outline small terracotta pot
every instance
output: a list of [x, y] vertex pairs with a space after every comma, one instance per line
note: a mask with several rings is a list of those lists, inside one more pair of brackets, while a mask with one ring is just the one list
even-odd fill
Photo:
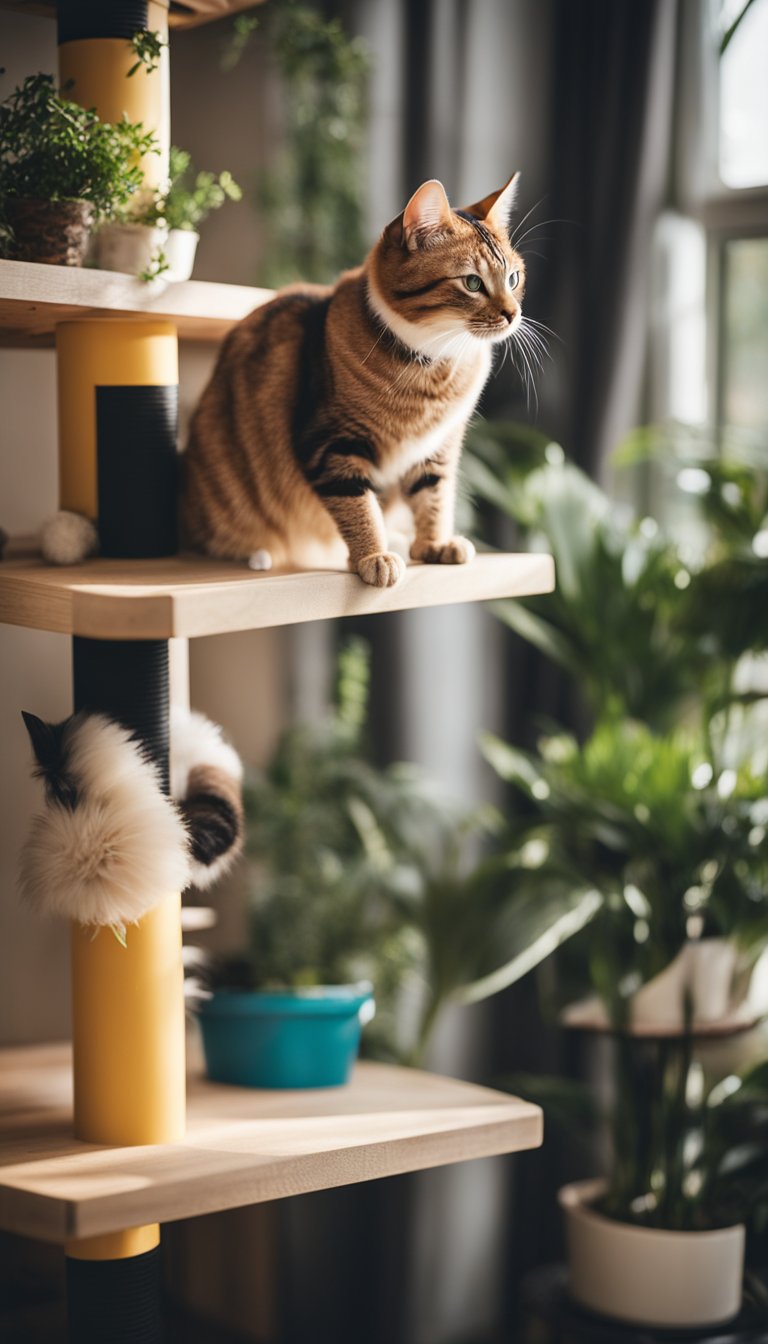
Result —
[[9, 199], [6, 204], [7, 217], [15, 235], [15, 259], [53, 265], [81, 266], [84, 258], [94, 217], [94, 208], [89, 202], [64, 200], [44, 201]]

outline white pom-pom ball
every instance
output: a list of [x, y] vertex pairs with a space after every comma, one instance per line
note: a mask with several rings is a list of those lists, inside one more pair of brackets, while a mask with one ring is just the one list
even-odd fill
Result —
[[43, 557], [50, 563], [56, 565], [66, 565], [77, 564], [96, 552], [98, 548], [98, 535], [94, 523], [85, 516], [67, 511], [60, 511], [43, 522], [40, 532], [40, 544]]

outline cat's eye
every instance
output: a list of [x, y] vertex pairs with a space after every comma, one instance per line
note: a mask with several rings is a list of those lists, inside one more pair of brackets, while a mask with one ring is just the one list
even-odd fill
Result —
[[476, 274], [470, 274], [463, 277], [465, 286], [470, 292], [475, 293], [479, 292], [484, 288], [482, 280], [480, 276]]
[[516, 289], [519, 283], [520, 276], [518, 271], [514, 271], [510, 273], [508, 281], [509, 288], [513, 290]]

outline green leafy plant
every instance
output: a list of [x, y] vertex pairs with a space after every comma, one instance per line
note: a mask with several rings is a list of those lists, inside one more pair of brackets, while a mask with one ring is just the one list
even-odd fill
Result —
[[630, 1032], [633, 996], [693, 941], [713, 934], [735, 943], [746, 971], [765, 946], [768, 933], [768, 754], [765, 744], [765, 691], [759, 661], [768, 633], [765, 614], [768, 481], [764, 452], [730, 442], [719, 458], [710, 444], [676, 426], [638, 431], [621, 450], [622, 463], [651, 462], [665, 472], [665, 497], [675, 498], [687, 524], [682, 536], [618, 507], [544, 436], [511, 426], [477, 426], [466, 472], [475, 495], [512, 522], [524, 544], [554, 553], [559, 585], [551, 597], [496, 604], [499, 617], [575, 680], [594, 725], [584, 741], [551, 727], [533, 752], [522, 752], [488, 736], [482, 744], [487, 757], [514, 792], [509, 854], [518, 856], [521, 886], [531, 900], [554, 883], [595, 895], [599, 906], [586, 930], [569, 941], [558, 959], [564, 1000], [589, 992], [601, 999], [612, 1034], [614, 1099], [609, 1114], [614, 1149], [603, 1211], [623, 1221], [679, 1229], [698, 1229], [748, 1219], [768, 1221], [768, 1189], [758, 1125], [766, 1123], [765, 1065], [744, 1080], [704, 1077], [688, 1003], [679, 1029], [664, 1039], [641, 1039]]
[[207, 171], [196, 171], [188, 152], [172, 146], [170, 152], [168, 185], [162, 199], [159, 215], [170, 229], [197, 230], [212, 212], [222, 207], [228, 201], [241, 201], [242, 190], [227, 170], [217, 175]]
[[220, 63], [223, 71], [230, 72], [238, 65], [248, 47], [251, 37], [259, 27], [259, 20], [257, 16], [248, 13], [236, 15], [233, 20], [231, 31], [223, 47]]
[[317, 7], [281, 0], [268, 11], [263, 29], [283, 84], [283, 133], [276, 161], [261, 183], [258, 197], [267, 227], [263, 283], [278, 286], [294, 280], [328, 282], [341, 270], [359, 263], [366, 250], [365, 211], [365, 136], [367, 125], [366, 88], [371, 55], [362, 39], [348, 35], [339, 19], [326, 19]]
[[137, 278], [143, 282], [148, 284], [162, 277], [170, 268], [166, 253], [162, 247], [158, 247], [152, 254], [149, 263], [143, 270], [139, 272]]
[[95, 113], [67, 100], [56, 91], [53, 75], [38, 74], [30, 76], [0, 106], [0, 197], [6, 201], [13, 198], [40, 201], [85, 201], [92, 206], [97, 218], [110, 218], [124, 208], [142, 183], [140, 156], [156, 149], [156, 139], [139, 124], [123, 121], [113, 124], [102, 122]]
[[493, 608], [502, 620], [575, 679], [592, 715], [625, 714], [662, 730], [690, 716], [706, 721], [717, 707], [736, 694], [742, 656], [768, 649], [768, 570], [763, 549], [768, 545], [768, 471], [763, 450], [733, 444], [730, 455], [718, 460], [712, 447], [672, 426], [636, 432], [617, 456], [617, 464], [629, 465], [644, 458], [665, 463], [669, 488], [678, 491], [698, 513], [699, 531], [677, 543], [652, 517], [638, 518], [617, 504], [566, 458], [561, 448], [536, 432], [482, 423], [473, 429], [465, 469], [466, 481], [474, 495], [512, 519], [525, 545], [553, 553], [558, 579], [555, 594], [498, 604]]
[[762, 950], [768, 933], [768, 857], [764, 843], [768, 810], [765, 772], [757, 774], [747, 758], [736, 771], [730, 766], [713, 767], [708, 758], [708, 743], [684, 730], [659, 736], [643, 724], [620, 718], [601, 721], [583, 745], [564, 733], [541, 739], [537, 753], [520, 752], [489, 736], [482, 743], [488, 760], [525, 800], [526, 810], [514, 827], [513, 844], [529, 858], [523, 884], [533, 893], [555, 880], [600, 894], [600, 908], [584, 941], [580, 980], [600, 994], [615, 1028], [627, 1025], [633, 996], [642, 985], [665, 968], [691, 935], [733, 937], [747, 959]]
[[690, 1036], [665, 1040], [641, 1040], [621, 1036], [614, 1044], [618, 1080], [617, 1103], [610, 1118], [613, 1144], [613, 1157], [608, 1189], [599, 1206], [606, 1215], [643, 1226], [683, 1231], [702, 1231], [746, 1221], [758, 1226], [768, 1205], [768, 1158], [763, 1137], [768, 1116], [768, 1066], [763, 1062], [740, 1075], [732, 1074], [713, 1082], [695, 1059], [694, 1042]]
[[169, 154], [169, 171], [166, 183], [154, 193], [144, 205], [140, 214], [132, 213], [128, 217], [131, 221], [153, 226], [163, 224], [169, 229], [197, 230], [212, 212], [222, 207], [228, 200], [236, 202], [242, 200], [242, 190], [227, 170], [217, 175], [207, 171], [196, 171], [189, 152], [172, 145]]
[[555, 886], [531, 900], [518, 896], [517, 869], [497, 840], [502, 818], [491, 808], [460, 808], [414, 767], [398, 764], [380, 770], [371, 763], [365, 748], [364, 726], [367, 706], [367, 654], [357, 643], [341, 654], [336, 709], [326, 722], [285, 732], [265, 775], [251, 780], [246, 793], [248, 821], [248, 883], [252, 936], [246, 980], [258, 986], [335, 983], [365, 978], [374, 981], [378, 1006], [373, 1047], [378, 1053], [421, 1063], [440, 1012], [449, 1001], [468, 1003], [490, 995], [526, 972], [582, 927], [597, 908], [595, 896]]
[[133, 77], [140, 69], [144, 69], [146, 75], [152, 73], [158, 69], [164, 48], [169, 44], [160, 37], [159, 31], [142, 30], [133, 34], [129, 44], [137, 58], [135, 62], [127, 72], [127, 77]]

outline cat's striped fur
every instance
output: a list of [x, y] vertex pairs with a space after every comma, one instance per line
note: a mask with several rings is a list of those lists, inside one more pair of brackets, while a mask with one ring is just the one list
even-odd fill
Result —
[[493, 343], [506, 339], [520, 323], [525, 267], [509, 240], [508, 222], [517, 183], [514, 177], [504, 188], [463, 211], [452, 211], [440, 182], [426, 182], [386, 230], [361, 267], [342, 276], [335, 287], [299, 286], [287, 289], [243, 320], [228, 337], [196, 412], [184, 462], [183, 525], [190, 543], [215, 555], [238, 559], [266, 550], [274, 563], [331, 564], [347, 561], [365, 582], [383, 587], [395, 583], [403, 572], [403, 559], [389, 550], [384, 515], [399, 501], [411, 510], [411, 557], [433, 563], [464, 563], [474, 554], [471, 543], [453, 535], [456, 477], [463, 435], [490, 371]]

